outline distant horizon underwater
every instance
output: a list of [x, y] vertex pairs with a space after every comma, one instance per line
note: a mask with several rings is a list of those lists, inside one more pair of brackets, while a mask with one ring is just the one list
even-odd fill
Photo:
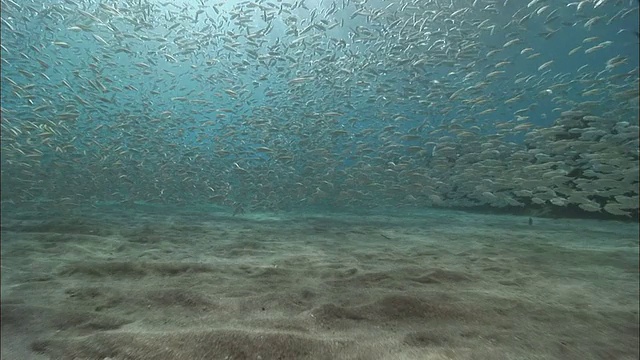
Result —
[[1, 359], [382, 359], [636, 359], [640, 356], [639, 169], [640, 147], [639, 4], [636, 0], [397, 0], [175, 0], [0, 0]]

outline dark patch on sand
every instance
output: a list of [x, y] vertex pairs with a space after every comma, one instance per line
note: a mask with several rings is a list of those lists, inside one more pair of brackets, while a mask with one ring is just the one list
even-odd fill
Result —
[[2, 319], [2, 331], [14, 332], [37, 333], [51, 331], [62, 331], [71, 330], [76, 333], [81, 334], [87, 334], [97, 331], [112, 330], [117, 329], [131, 321], [126, 319], [103, 315], [94, 312], [78, 311], [72, 309], [64, 310], [54, 310], [46, 307], [23, 305], [13, 305], [3, 304], [1, 317]]
[[83, 275], [93, 277], [141, 277], [147, 275], [162, 275], [173, 276], [185, 274], [189, 274], [211, 272], [215, 271], [212, 267], [202, 264], [195, 263], [191, 264], [187, 263], [159, 263], [129, 262], [114, 261], [112, 262], [100, 262], [96, 263], [86, 262], [79, 262], [65, 266], [58, 274], [66, 276], [75, 275]]
[[274, 332], [270, 333], [226, 330], [214, 330], [201, 332], [191, 331], [166, 335], [149, 333], [127, 333], [99, 334], [83, 338], [55, 339], [35, 341], [32, 345], [32, 349], [37, 352], [45, 353], [55, 359], [101, 359], [110, 358], [114, 359], [145, 360], [152, 359], [156, 360], [229, 359], [243, 360], [257, 359], [303, 360], [307, 359], [320, 360], [331, 360], [340, 358], [339, 353], [349, 345], [349, 341], [339, 340], [319, 340], [305, 336]]
[[404, 337], [403, 342], [410, 346], [423, 347], [444, 346], [448, 344], [451, 340], [444, 334], [440, 332], [433, 330], [435, 331], [427, 331], [413, 332], [408, 334]]
[[172, 288], [170, 289], [165, 289], [149, 291], [146, 294], [145, 298], [149, 301], [151, 305], [164, 307], [173, 306], [180, 306], [186, 308], [200, 308], [211, 306], [212, 302], [207, 299], [207, 297], [201, 294], [190, 290], [178, 288]]
[[422, 276], [411, 279], [421, 283], [428, 284], [432, 284], [451, 283], [471, 281], [472, 277], [464, 273], [453, 271], [446, 270], [442, 269], [436, 269]]

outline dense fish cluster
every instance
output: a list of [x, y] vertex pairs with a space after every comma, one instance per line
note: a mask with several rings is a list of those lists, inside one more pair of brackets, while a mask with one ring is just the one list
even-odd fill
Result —
[[48, 201], [70, 205], [100, 201], [221, 204], [239, 211], [256, 209], [287, 210], [311, 206], [353, 209], [376, 207], [478, 207], [550, 209], [628, 217], [638, 214], [638, 96], [638, 3], [633, 0], [406, 0], [388, 1], [354, 0], [157, 1], [145, 0], [1, 0], [2, 45], [2, 200], [14, 203]]

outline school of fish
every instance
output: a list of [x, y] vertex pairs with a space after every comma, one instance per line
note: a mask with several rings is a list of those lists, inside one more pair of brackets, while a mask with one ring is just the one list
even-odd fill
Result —
[[405, 0], [387, 1], [353, 0], [158, 1], [146, 0], [1, 0], [1, 129], [2, 200], [16, 203], [46, 201], [70, 205], [101, 202], [210, 203], [243, 210], [290, 210], [313, 206], [341, 209], [449, 207], [542, 208], [629, 218], [638, 217], [639, 139], [638, 3], [634, 0]]

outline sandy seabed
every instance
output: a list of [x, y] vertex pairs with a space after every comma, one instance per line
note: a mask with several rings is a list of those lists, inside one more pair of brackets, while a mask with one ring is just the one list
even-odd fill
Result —
[[2, 359], [175, 359], [566, 359], [639, 359], [638, 224], [612, 221], [534, 218], [530, 227], [527, 217], [476, 214], [438, 210], [391, 216], [334, 214], [249, 214], [234, 216], [220, 209], [175, 209], [147, 206], [101, 206], [96, 208], [54, 211], [2, 209]]

